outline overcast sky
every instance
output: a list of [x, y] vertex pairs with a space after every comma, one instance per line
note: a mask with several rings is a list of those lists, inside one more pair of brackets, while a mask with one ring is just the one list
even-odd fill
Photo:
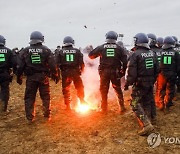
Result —
[[[18, 48], [24, 47], [29, 45], [29, 37], [32, 31], [38, 30], [42, 32], [45, 37], [45, 44], [50, 48], [56, 48], [57, 45], [62, 45], [63, 38], [68, 35], [72, 36], [74, 39], [77, 47], [84, 47], [87, 45], [92, 44], [94, 47], [104, 42], [106, 32], [113, 30], [119, 33], [125, 34], [123, 40], [125, 44], [131, 44], [134, 36], [137, 32], [152, 33], [164, 37], [168, 35], [176, 35], [180, 40], [180, 0], [0, 0], [0, 34], [5, 37], [9, 48], [20, 47]], [[84, 27], [86, 24], [87, 28]]]

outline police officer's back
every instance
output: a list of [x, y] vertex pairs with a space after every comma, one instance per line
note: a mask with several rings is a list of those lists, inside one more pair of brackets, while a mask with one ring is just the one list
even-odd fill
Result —
[[[141, 82], [141, 78], [147, 79], [147, 84], [145, 85], [151, 85], [154, 83], [158, 73], [159, 68], [157, 65], [157, 59], [155, 60], [156, 57], [155, 52], [151, 51], [149, 46], [148, 46], [148, 41], [146, 41], [146, 36], [142, 33], [138, 33], [135, 37], [136, 48], [135, 52], [132, 55], [128, 64], [130, 70], [128, 70], [128, 75], [127, 82], [131, 85], [136, 82]], [[147, 43], [142, 42], [145, 41], [147, 42]]]
[[112, 85], [115, 90], [118, 97], [118, 101], [120, 106], [120, 112], [122, 113], [125, 111], [124, 102], [123, 96], [121, 88], [121, 85], [120, 78], [125, 75], [124, 74], [126, 70], [127, 64], [127, 56], [123, 48], [119, 46], [116, 42], [118, 37], [117, 33], [113, 31], [109, 31], [106, 35], [106, 43], [103, 44], [97, 47], [89, 53], [89, 57], [92, 59], [99, 57], [100, 57], [99, 72], [101, 80], [100, 81], [100, 90], [102, 99], [101, 103], [101, 107], [102, 111], [107, 111], [107, 96], [109, 88], [110, 80], [112, 83]]
[[50, 72], [57, 83], [58, 79], [56, 67], [54, 57], [50, 49], [42, 44], [44, 41], [44, 37], [41, 32], [37, 31], [35, 31], [31, 33], [30, 40], [30, 46], [27, 47], [22, 50], [19, 56], [19, 58], [17, 70], [17, 82], [22, 85], [22, 76], [24, 72], [27, 77], [25, 95], [24, 100], [25, 98], [25, 105], [26, 117], [29, 121], [33, 121], [35, 115], [34, 112], [34, 107], [37, 90], [39, 89], [40, 95], [43, 102], [43, 111], [44, 117], [49, 117], [50, 115], [50, 96], [49, 85], [48, 74], [49, 76]]
[[179, 64], [180, 61], [178, 52], [174, 50], [174, 47], [175, 41], [171, 36], [167, 36], [164, 40], [164, 44], [162, 48], [163, 49], [161, 54], [162, 54], [160, 66], [160, 73], [159, 73], [157, 81], [158, 81], [158, 90], [157, 92], [159, 96], [159, 99], [157, 103], [157, 107], [162, 110], [165, 111], [169, 111], [169, 109], [172, 104], [172, 100], [174, 96], [175, 90], [175, 84], [180, 65]]
[[73, 47], [74, 43], [74, 41], [72, 37], [68, 36], [66, 36], [63, 41], [63, 45], [61, 50], [58, 53], [57, 51], [56, 61], [61, 71], [62, 79], [62, 90], [64, 97], [64, 102], [66, 105], [66, 109], [69, 110], [71, 109], [70, 105], [71, 101], [70, 96], [70, 86], [73, 80], [73, 82], [77, 91], [77, 94], [79, 98], [81, 103], [85, 103], [84, 98], [84, 88], [83, 83], [81, 77], [81, 72], [82, 72], [84, 68], [83, 55], [80, 51], [79, 49]]
[[10, 70], [13, 66], [13, 64], [12, 51], [8, 48], [5, 46], [5, 42], [6, 42], [4, 37], [1, 34], [0, 37], [0, 84], [1, 88], [0, 95], [0, 112], [3, 111], [7, 111], [8, 102], [9, 98], [9, 83], [11, 80]]
[[[174, 50], [178, 52], [180, 56], [180, 43], [178, 42], [178, 38], [176, 36], [172, 36], [175, 41], [175, 45]], [[177, 92], [180, 93], [180, 73], [178, 70], [177, 75], [177, 79], [176, 84], [177, 88]]]
[[152, 114], [154, 102], [153, 97], [153, 85], [155, 81], [158, 74], [158, 63], [156, 55], [153, 51], [150, 50], [148, 43], [148, 36], [143, 33], [139, 33], [135, 35], [135, 44], [136, 48], [135, 52], [131, 56], [128, 64], [126, 85], [133, 85], [132, 92], [131, 97], [132, 95], [132, 100], [131, 104], [132, 108], [136, 115], [143, 125], [143, 129], [139, 132], [139, 135], [144, 135], [148, 133], [153, 130], [153, 127], [151, 123]]
[[162, 55], [160, 67], [161, 72], [166, 76], [176, 77], [179, 67], [178, 64], [179, 56], [178, 52], [174, 50], [174, 39], [173, 41], [172, 37], [169, 36], [164, 39], [164, 44], [162, 48], [163, 49], [162, 51]]

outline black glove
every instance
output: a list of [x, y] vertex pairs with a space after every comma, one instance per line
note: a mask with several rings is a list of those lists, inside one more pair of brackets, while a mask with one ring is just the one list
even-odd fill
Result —
[[22, 76], [17, 76], [17, 82], [20, 86], [22, 84], [23, 80], [22, 81]]
[[59, 82], [60, 78], [60, 76], [58, 75], [52, 75], [52, 77], [51, 77], [56, 84]]

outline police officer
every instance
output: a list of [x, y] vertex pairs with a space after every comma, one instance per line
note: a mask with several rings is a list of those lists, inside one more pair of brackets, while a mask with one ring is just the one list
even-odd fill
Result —
[[121, 47], [116, 43], [118, 35], [117, 33], [113, 31], [110, 31], [106, 33], [106, 43], [103, 44], [97, 47], [89, 53], [89, 57], [92, 59], [94, 59], [98, 57], [100, 57], [99, 73], [100, 75], [100, 91], [102, 100], [101, 102], [101, 106], [102, 112], [104, 112], [106, 113], [108, 108], [107, 97], [109, 88], [110, 80], [116, 93], [120, 107], [120, 112], [121, 114], [125, 112], [124, 101], [123, 94], [121, 88], [121, 84], [120, 80], [122, 76], [124, 76], [126, 70], [127, 64], [127, 56], [122, 47]]
[[[147, 34], [149, 41], [149, 46], [152, 51], [156, 54], [159, 64], [160, 64], [161, 58], [161, 47], [160, 49], [157, 45], [157, 38], [155, 34], [150, 33], [148, 34]], [[156, 115], [156, 108], [155, 101], [158, 101], [158, 96], [155, 96], [155, 100], [153, 104], [152, 102], [152, 118], [154, 121], [155, 123]], [[156, 91], [157, 89], [157, 83], [156, 85]], [[154, 98], [151, 99], [154, 100]]]
[[174, 45], [175, 41], [174, 40], [171, 36], [167, 36], [164, 40], [164, 44], [162, 48], [163, 49], [161, 54], [162, 54], [160, 66], [160, 72], [157, 79], [158, 83], [158, 87], [157, 91], [159, 96], [159, 100], [156, 105], [159, 109], [167, 112], [172, 104], [172, 100], [174, 96], [175, 90], [175, 83], [177, 75], [177, 73], [179, 70], [179, 56], [178, 52], [174, 50]]
[[139, 135], [145, 135], [152, 131], [153, 127], [151, 123], [152, 114], [153, 110], [152, 103], [154, 103], [154, 100], [152, 100], [153, 96], [153, 85], [156, 79], [156, 77], [158, 73], [158, 63], [156, 55], [152, 50], [150, 50], [148, 43], [148, 38], [146, 34], [142, 33], [139, 33], [134, 36], [136, 49], [135, 51], [130, 57], [130, 59], [128, 63], [126, 82], [125, 87], [125, 91], [129, 85], [133, 85], [131, 97], [132, 97], [132, 101], [131, 103], [132, 109], [143, 126], [143, 128], [139, 133]]
[[164, 39], [162, 37], [158, 37], [157, 40], [157, 47], [161, 49], [163, 45]]
[[5, 47], [6, 40], [1, 34], [0, 37], [0, 84], [1, 88], [0, 93], [0, 112], [6, 112], [7, 110], [8, 103], [9, 99], [9, 84], [11, 80], [11, 74], [10, 76], [11, 69], [13, 66], [13, 59], [12, 52], [9, 48]]
[[[174, 50], [178, 52], [180, 56], [180, 45], [178, 41], [178, 38], [176, 36], [172, 36], [175, 41], [175, 46]], [[176, 83], [177, 89], [177, 93], [180, 93], [180, 72], [178, 72], [177, 77]]]
[[123, 42], [121, 41], [117, 41], [117, 43], [120, 47], [124, 49], [124, 51], [127, 55], [129, 58], [130, 54], [126, 47], [125, 47]]
[[74, 43], [74, 41], [72, 37], [68, 36], [66, 36], [63, 41], [63, 45], [61, 50], [57, 53], [56, 60], [57, 63], [61, 71], [62, 81], [62, 90], [64, 97], [64, 101], [67, 110], [71, 110], [71, 106], [70, 105], [71, 101], [70, 96], [70, 86], [72, 82], [73, 82], [77, 91], [77, 95], [80, 100], [80, 101], [82, 104], [86, 104], [85, 100], [84, 99], [84, 88], [83, 83], [81, 77], [81, 72], [82, 72], [84, 68], [83, 55], [80, 51], [79, 49], [73, 47]]
[[30, 38], [30, 46], [27, 47], [23, 49], [20, 54], [17, 69], [17, 83], [21, 85], [22, 83], [22, 77], [23, 71], [27, 77], [26, 84], [25, 95], [24, 100], [25, 98], [25, 107], [26, 117], [29, 122], [35, 121], [34, 120], [35, 113], [34, 110], [35, 101], [37, 90], [39, 89], [41, 100], [42, 98], [43, 107], [43, 111], [44, 117], [49, 118], [50, 114], [50, 98], [49, 81], [48, 77], [49, 71], [51, 72], [56, 83], [57, 83], [59, 78], [58, 79], [57, 71], [54, 58], [52, 53], [50, 49], [42, 44], [44, 41], [44, 37], [41, 32], [37, 31], [35, 31], [31, 33]]
[[88, 56], [89, 52], [93, 50], [93, 46], [91, 45], [89, 45], [85, 47], [82, 52], [84, 56], [84, 60], [85, 64], [88, 68], [93, 68], [97, 66], [96, 64], [98, 64], [94, 61], [91, 60], [91, 58], [90, 60]]
[[58, 45], [54, 52], [55, 57], [57, 55], [61, 48], [62, 47]]
[[158, 60], [159, 64], [161, 60], [161, 47], [160, 49], [157, 45], [157, 38], [155, 34], [150, 33], [148, 34], [147, 34], [149, 41], [149, 46], [152, 51], [156, 53]]
[[[157, 56], [159, 64], [160, 66], [161, 59], [161, 55], [163, 43], [164, 39], [162, 37], [158, 37], [157, 40], [155, 35], [150, 33], [151, 34], [148, 34], [150, 46], [151, 50], [155, 52]], [[158, 87], [157, 86], [159, 85], [157, 80], [155, 84], [156, 89], [155, 96], [155, 104], [157, 104], [159, 100], [159, 96], [157, 91]], [[156, 115], [156, 109], [154, 105], [154, 112], [155, 110], [154, 114], [155, 112], [154, 116], [155, 114], [154, 118]]]
[[17, 70], [17, 61], [20, 50], [16, 47], [12, 49], [13, 61], [14, 61], [13, 70], [14, 72], [12, 73], [16, 74]]

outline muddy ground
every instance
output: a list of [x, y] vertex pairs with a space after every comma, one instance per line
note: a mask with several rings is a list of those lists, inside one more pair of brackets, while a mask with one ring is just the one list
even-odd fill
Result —
[[[19, 86], [14, 80], [11, 86], [11, 95], [9, 103], [9, 113], [5, 115], [0, 114], [0, 154], [7, 154], [11, 153], [22, 154], [47, 154], [65, 153], [70, 154], [104, 154], [143, 153], [163, 154], [167, 153], [178, 154], [180, 153], [180, 145], [172, 143], [174, 139], [171, 139], [171, 143], [167, 143], [162, 139], [161, 144], [155, 148], [150, 148], [147, 142], [147, 137], [141, 137], [136, 134], [139, 129], [139, 126], [135, 117], [129, 105], [129, 92], [125, 92], [125, 98], [126, 106], [128, 110], [126, 114], [122, 115], [119, 115], [118, 110], [118, 105], [115, 99], [109, 100], [109, 111], [106, 116], [95, 111], [92, 111], [87, 114], [81, 114], [74, 112], [66, 112], [61, 91], [60, 84], [56, 85], [51, 81], [51, 105], [52, 115], [51, 120], [45, 120], [42, 113], [41, 101], [38, 94], [36, 102], [36, 115], [35, 124], [28, 125], [24, 113], [24, 101], [23, 101], [25, 85]], [[173, 137], [175, 138], [180, 137], [180, 94], [178, 97], [179, 100], [175, 102], [175, 106], [173, 106], [170, 113], [166, 115], [158, 110], [157, 125], [155, 125], [156, 131], [165, 137]], [[75, 97], [75, 92], [73, 89], [72, 95]]]

